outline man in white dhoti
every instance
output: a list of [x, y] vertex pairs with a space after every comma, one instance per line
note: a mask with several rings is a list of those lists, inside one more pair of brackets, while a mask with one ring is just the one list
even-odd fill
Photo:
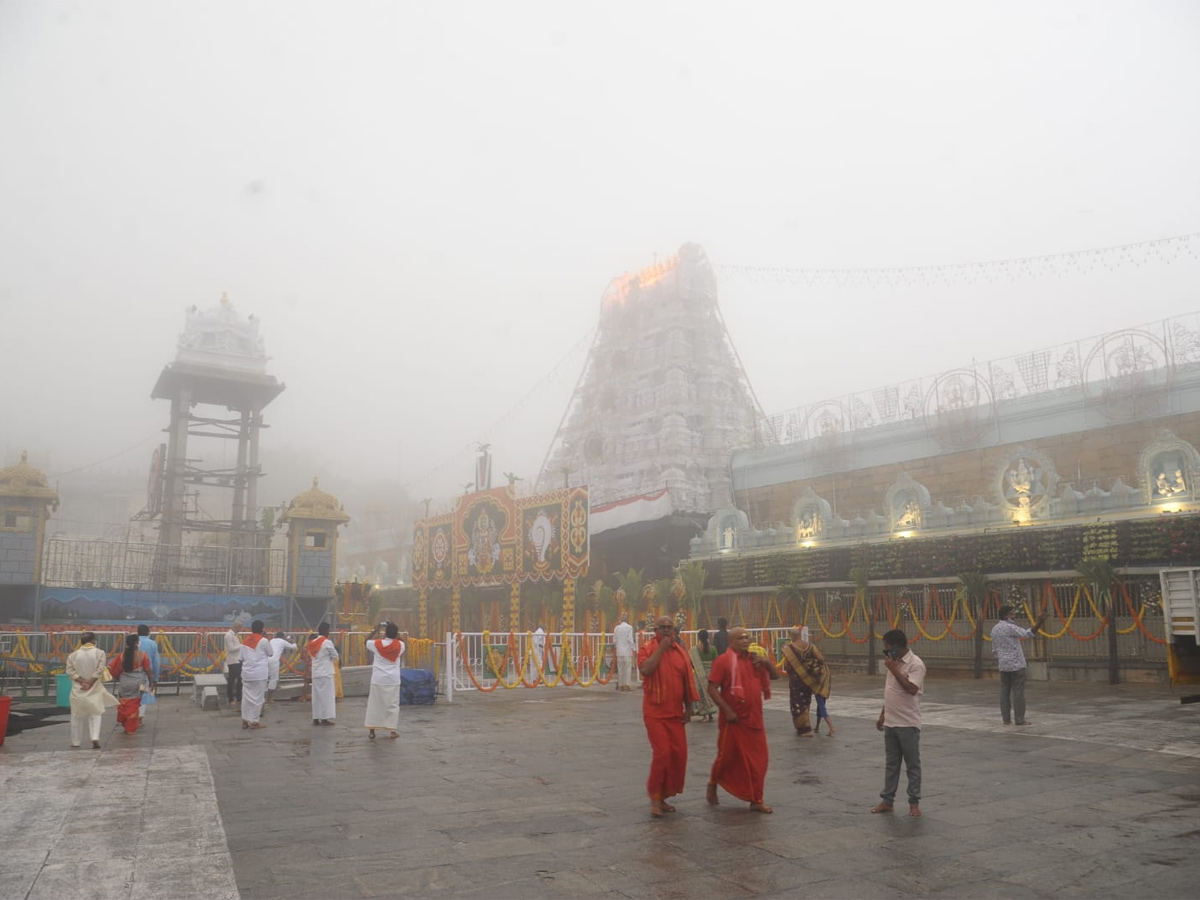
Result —
[[311, 681], [311, 697], [313, 724], [318, 725], [332, 726], [336, 717], [335, 664], [339, 657], [337, 650], [329, 638], [330, 625], [323, 621], [319, 626], [317, 637], [307, 643], [306, 651], [311, 661], [310, 675]]
[[240, 648], [242, 688], [242, 725], [244, 729], [266, 727], [260, 720], [269, 672], [268, 662], [272, 654], [271, 642], [264, 636], [264, 621], [255, 619], [251, 626], [251, 634], [244, 639]]
[[613, 630], [614, 647], [616, 658], [618, 679], [617, 690], [622, 691], [632, 691], [634, 682], [633, 677], [633, 662], [637, 651], [636, 636], [633, 626], [628, 622], [628, 614], [622, 613], [619, 624]]
[[536, 685], [538, 681], [540, 672], [544, 675], [545, 669], [546, 632], [540, 623], [532, 634], [532, 655], [528, 680]]
[[104, 686], [104, 676], [107, 671], [105, 652], [95, 646], [95, 636], [91, 631], [81, 634], [80, 647], [67, 656], [66, 673], [71, 681], [70, 708], [70, 739], [72, 748], [81, 747], [84, 729], [88, 731], [93, 749], [99, 750], [101, 746], [99, 738], [103, 711], [109, 705], [115, 705], [115, 698], [107, 704], [104, 697], [113, 697]]
[[285, 651], [297, 649], [297, 645], [288, 640], [283, 631], [277, 631], [275, 636], [270, 641], [272, 654], [268, 662], [268, 681], [267, 688], [269, 701], [278, 686], [282, 658]]
[[366, 648], [373, 658], [372, 674], [366, 711], [365, 723], [369, 739], [375, 739], [375, 728], [387, 728], [390, 732], [389, 738], [398, 738], [399, 699], [401, 679], [401, 658], [407, 648], [398, 636], [398, 625], [388, 622], [384, 627], [385, 638], [379, 639], [380, 626], [376, 626], [366, 640]]

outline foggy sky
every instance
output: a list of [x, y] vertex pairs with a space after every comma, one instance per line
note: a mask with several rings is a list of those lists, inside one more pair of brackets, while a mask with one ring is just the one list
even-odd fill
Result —
[[[212, 307], [225, 290], [241, 314], [255, 313], [284, 393], [268, 409], [263, 461], [286, 460], [306, 489], [310, 473], [335, 493], [355, 481], [399, 480], [413, 496], [449, 497], [471, 478], [471, 442], [492, 442], [496, 469], [534, 478], [579, 373], [606, 282], [698, 241], [716, 264], [828, 267], [949, 263], [1075, 250], [1200, 231], [1200, 182], [1194, 169], [1200, 134], [1200, 12], [1188, 3], [923, 4], [73, 3], [0, 1], [0, 454], [50, 453], [52, 476], [79, 466], [144, 470], [169, 411], [148, 396], [162, 365], [173, 359], [186, 306]], [[721, 308], [759, 398], [768, 412], [1198, 309], [1198, 261], [1104, 271], [1069, 278], [891, 290], [760, 284], [719, 271]]]

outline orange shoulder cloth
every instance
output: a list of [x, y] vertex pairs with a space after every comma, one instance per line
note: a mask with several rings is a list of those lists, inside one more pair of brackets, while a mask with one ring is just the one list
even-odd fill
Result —
[[393, 639], [391, 644], [386, 646], [383, 643], [383, 639], [376, 639], [375, 642], [376, 651], [382, 656], [390, 662], [395, 662], [399, 657], [401, 653], [403, 645], [399, 639]]

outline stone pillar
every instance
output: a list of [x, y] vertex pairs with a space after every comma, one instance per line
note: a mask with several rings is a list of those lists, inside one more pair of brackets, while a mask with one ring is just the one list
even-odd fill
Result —
[[566, 631], [575, 631], [575, 599], [576, 579], [572, 578], [566, 578], [563, 582], [563, 596], [562, 629]]
[[460, 617], [461, 593], [461, 588], [456, 586], [452, 589], [451, 602], [451, 631], [458, 632], [461, 630]]
[[419, 618], [418, 629], [419, 637], [424, 639], [428, 637], [428, 603], [427, 590], [421, 589], [418, 595], [418, 610]]
[[509, 618], [510, 630], [514, 632], [518, 631], [520, 627], [520, 583], [515, 581], [511, 584], [510, 591], [510, 601]]

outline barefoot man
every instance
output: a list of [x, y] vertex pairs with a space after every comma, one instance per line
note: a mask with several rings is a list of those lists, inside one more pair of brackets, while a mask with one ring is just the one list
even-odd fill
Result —
[[643, 646], [638, 655], [639, 671], [643, 678], [643, 718], [652, 750], [652, 761], [647, 785], [651, 815], [657, 819], [676, 809], [666, 800], [682, 792], [686, 773], [688, 751], [685, 725], [690, 719], [690, 704], [699, 700], [688, 652], [678, 643], [671, 617], [663, 616], [657, 620], [654, 637]]
[[922, 660], [908, 648], [906, 635], [898, 628], [884, 634], [884, 663], [887, 669], [883, 707], [877, 721], [877, 730], [884, 732], [885, 754], [885, 785], [881, 795], [881, 802], [871, 809], [872, 813], [891, 813], [898, 786], [901, 760], [905, 762], [910, 817], [920, 817], [921, 765], [920, 761], [921, 701], [926, 668]]
[[768, 761], [768, 748], [763, 719], [763, 698], [770, 698], [770, 681], [783, 675], [766, 656], [750, 653], [751, 637], [747, 629], [736, 627], [728, 632], [729, 648], [713, 662], [708, 681], [708, 693], [720, 710], [718, 748], [707, 788], [707, 799], [710, 804], [718, 804], [717, 785], [740, 799], [749, 802], [751, 810], [764, 813], [774, 812], [764, 802], [763, 793]]

